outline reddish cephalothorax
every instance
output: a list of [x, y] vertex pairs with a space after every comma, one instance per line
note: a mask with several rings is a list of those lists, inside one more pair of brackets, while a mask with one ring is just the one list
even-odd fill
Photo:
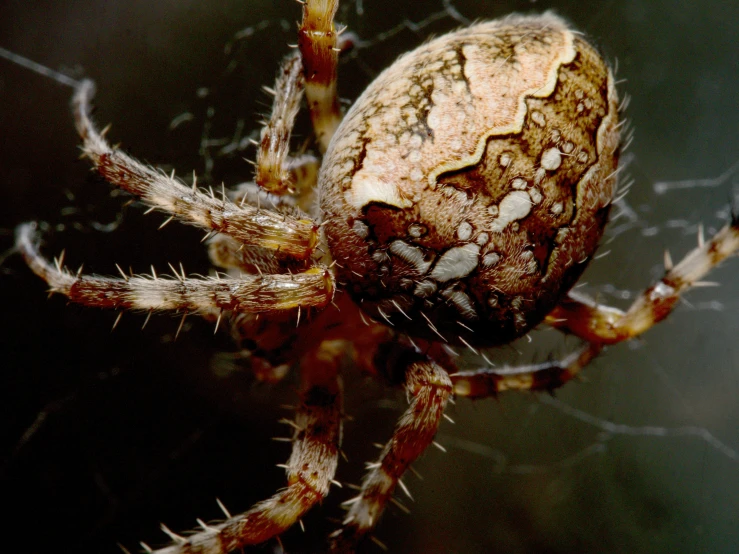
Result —
[[[235, 516], [223, 508], [226, 521], [202, 525], [196, 533], [183, 538], [165, 528], [173, 543], [157, 552], [172, 554], [224, 554], [280, 535], [327, 495], [338, 464], [343, 412], [339, 371], [347, 362], [405, 388], [410, 404], [377, 461], [371, 464], [357, 496], [346, 502], [349, 512], [330, 540], [331, 552], [351, 552], [372, 529], [407, 468], [432, 442], [449, 396], [487, 397], [504, 390], [550, 390], [571, 380], [604, 346], [639, 335], [669, 314], [680, 295], [739, 247], [739, 217], [674, 265], [667, 257], [665, 275], [623, 312], [569, 292], [597, 248], [616, 189], [619, 142], [618, 102], [611, 71], [591, 45], [556, 15], [513, 16], [446, 34], [401, 57], [369, 86], [342, 119], [336, 92], [337, 57], [342, 45], [333, 22], [337, 0], [306, 0], [299, 35], [299, 51], [284, 60], [275, 85], [272, 114], [261, 132], [255, 182], [220, 195], [154, 170], [107, 143], [90, 118], [91, 81], [78, 84], [72, 105], [84, 152], [101, 175], [157, 211], [207, 230], [212, 263], [225, 271], [206, 278], [189, 276], [172, 266], [173, 275], [99, 277], [69, 272], [60, 259], [51, 264], [39, 251], [36, 223], [20, 225], [16, 244], [30, 267], [56, 291], [84, 305], [136, 310], [194, 312], [219, 324], [225, 319], [256, 376], [267, 381], [279, 380], [293, 368], [300, 369], [301, 399], [293, 422], [292, 454], [286, 465], [288, 487]], [[443, 346], [462, 345], [477, 355], [480, 348], [509, 342], [542, 322], [582, 338], [585, 346], [561, 360], [497, 372], [488, 368], [459, 372]], [[304, 91], [323, 161], [312, 155], [290, 156], [290, 134]]]

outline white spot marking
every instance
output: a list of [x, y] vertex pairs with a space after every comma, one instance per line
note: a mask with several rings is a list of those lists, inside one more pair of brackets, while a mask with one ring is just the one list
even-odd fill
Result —
[[415, 238], [419, 238], [427, 233], [427, 228], [423, 225], [419, 223], [412, 223], [408, 228], [408, 232], [411, 237]]
[[525, 217], [530, 213], [532, 205], [530, 197], [528, 193], [524, 191], [513, 191], [504, 197], [499, 205], [499, 216], [492, 222], [491, 229], [495, 232], [501, 232], [510, 223]]
[[528, 187], [528, 183], [524, 178], [518, 177], [511, 181], [511, 185], [513, 189], [522, 190]]
[[494, 252], [485, 255], [482, 260], [482, 263], [485, 268], [491, 267], [498, 263], [500, 259], [500, 255]]
[[541, 193], [538, 189], [534, 188], [530, 190], [529, 189], [528, 193], [530, 197], [533, 204], [539, 204], [543, 198]]
[[426, 280], [428, 281], [423, 281], [417, 284], [413, 294], [421, 298], [426, 298], [434, 294], [437, 290], [437, 286], [435, 282]]
[[372, 258], [376, 263], [380, 264], [384, 262], [389, 261], [389, 257], [387, 253], [383, 250], [377, 250], [372, 254]]
[[543, 113], [537, 110], [533, 110], [531, 114], [531, 118], [534, 123], [543, 128], [546, 123], [546, 118]]
[[354, 232], [362, 239], [366, 239], [369, 231], [368, 226], [359, 220], [355, 220], [353, 227]]
[[443, 254], [436, 264], [431, 273], [430, 277], [440, 282], [446, 282], [453, 279], [458, 279], [468, 275], [478, 266], [478, 258], [480, 250], [480, 246], [473, 244], [467, 244], [462, 246], [449, 249]]
[[472, 234], [473, 229], [470, 223], [465, 221], [460, 224], [457, 230], [457, 235], [460, 240], [465, 241], [469, 240]]
[[557, 215], [561, 214], [563, 211], [563, 206], [562, 202], [556, 202], [552, 205], [550, 210], [552, 214]]
[[467, 294], [458, 290], [454, 290], [451, 287], [441, 292], [441, 295], [454, 305], [457, 310], [459, 311], [460, 315], [466, 319], [477, 319], [477, 314], [471, 300]]
[[419, 247], [410, 245], [404, 241], [396, 240], [391, 243], [389, 248], [391, 253], [416, 268], [419, 274], [425, 274], [428, 270], [431, 264], [431, 261], [426, 261], [423, 250]]
[[541, 159], [541, 167], [549, 171], [553, 171], [559, 168], [561, 164], [561, 154], [558, 148], [552, 147], [543, 152]]

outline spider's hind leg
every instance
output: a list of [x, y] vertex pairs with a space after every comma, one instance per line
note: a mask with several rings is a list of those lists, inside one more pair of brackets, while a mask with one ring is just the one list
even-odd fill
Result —
[[443, 368], [426, 357], [409, 349], [397, 350], [397, 345], [389, 345], [376, 359], [378, 370], [388, 373], [391, 380], [402, 382], [410, 403], [409, 407], [400, 418], [390, 441], [386, 444], [378, 461], [368, 465], [370, 469], [363, 481], [359, 495], [347, 502], [350, 507], [342, 528], [332, 536], [331, 552], [338, 553], [354, 552], [357, 543], [375, 527], [381, 514], [405, 471], [426, 449], [432, 442], [447, 402], [452, 392], [452, 384], [447, 373]]
[[613, 344], [639, 335], [664, 319], [671, 313], [681, 296], [691, 288], [704, 284], [700, 280], [725, 259], [739, 251], [739, 217], [735, 214], [732, 222], [724, 227], [709, 240], [705, 241], [701, 230], [698, 240], [698, 247], [691, 251], [675, 266], [668, 255], [665, 256], [665, 273], [661, 280], [644, 291], [625, 312], [609, 306], [601, 305], [583, 296], [570, 293], [547, 317], [545, 321], [552, 326], [574, 334], [592, 343]]
[[477, 399], [488, 397], [495, 397], [498, 393], [510, 390], [551, 391], [562, 386], [579, 375], [582, 370], [600, 353], [603, 347], [596, 343], [586, 343], [584, 346], [560, 360], [553, 360], [536, 364], [524, 365], [502, 368], [485, 368], [474, 370], [457, 372], [450, 375], [455, 395]]
[[344, 353], [341, 343], [333, 341], [325, 341], [301, 360], [301, 402], [294, 421], [289, 422], [294, 429], [292, 440], [292, 453], [285, 467], [288, 479], [288, 486], [270, 498], [258, 503], [245, 513], [230, 517], [223, 523], [206, 526], [203, 530], [161, 550], [156, 550], [154, 554], [187, 554], [198, 552], [213, 554], [227, 554], [248, 545], [261, 543], [282, 533], [295, 523], [311, 508], [327, 495], [337, 467], [341, 433], [342, 405], [342, 394], [338, 373], [339, 366]]

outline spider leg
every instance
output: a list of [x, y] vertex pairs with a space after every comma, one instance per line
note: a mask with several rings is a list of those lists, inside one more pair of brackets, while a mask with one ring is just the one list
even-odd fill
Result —
[[155, 209], [170, 213], [172, 217], [209, 230], [226, 234], [242, 243], [272, 249], [302, 259], [308, 258], [318, 244], [318, 227], [314, 221], [260, 209], [254, 206], [237, 204], [225, 197], [217, 198], [213, 193], [207, 194], [194, 187], [188, 186], [172, 176], [167, 176], [149, 167], [108, 144], [102, 133], [98, 132], [90, 117], [90, 105], [94, 90], [93, 82], [85, 79], [76, 90], [72, 102], [77, 130], [83, 141], [83, 154], [91, 159], [96, 169], [106, 180], [139, 197], [145, 203]]
[[306, 0], [303, 4], [303, 17], [299, 32], [298, 44], [302, 57], [305, 80], [305, 91], [313, 125], [321, 150], [325, 151], [333, 135], [341, 120], [341, 116], [337, 92], [338, 34], [334, 25], [334, 18], [338, 5], [338, 0]]
[[552, 391], [578, 376], [580, 372], [603, 349], [602, 345], [595, 343], [586, 343], [582, 348], [560, 360], [554, 360], [536, 364], [525, 365], [507, 368], [486, 368], [470, 371], [461, 371], [450, 375], [455, 395], [472, 398], [494, 397], [500, 392], [511, 390], [537, 390]]
[[190, 279], [183, 275], [170, 278], [132, 276], [121, 278], [108, 278], [72, 274], [62, 266], [61, 260], [53, 265], [39, 253], [36, 225], [32, 223], [19, 226], [16, 232], [16, 246], [31, 269], [49, 284], [51, 292], [57, 292], [68, 296], [71, 301], [85, 305], [116, 309], [165, 310], [180, 310], [211, 314], [224, 311], [247, 312], [272, 312], [302, 307], [322, 307], [329, 303], [333, 297], [334, 279], [329, 270], [313, 267], [299, 274], [245, 275], [239, 278], [212, 278]]
[[171, 546], [155, 551], [155, 554], [192, 554], [196, 553], [223, 554], [238, 550], [247, 545], [261, 543], [285, 531], [327, 495], [337, 467], [341, 431], [342, 393], [338, 376], [338, 367], [344, 352], [339, 342], [325, 340], [318, 348], [305, 356], [301, 362], [301, 391], [302, 401], [295, 418], [290, 424], [295, 430], [292, 441], [292, 452], [286, 467], [288, 486], [272, 497], [255, 505], [245, 513], [231, 517], [222, 523], [207, 526], [200, 532], [183, 538]]
[[236, 269], [249, 274], [261, 274], [284, 273], [288, 272], [295, 273], [306, 269], [309, 265], [308, 260], [295, 260], [283, 255], [277, 254], [273, 251], [257, 247], [246, 247], [227, 236], [218, 234], [207, 241], [210, 260], [213, 265], [225, 269]]
[[287, 161], [291, 133], [301, 102], [304, 84], [302, 60], [300, 54], [296, 52], [283, 61], [273, 90], [274, 98], [270, 119], [266, 122], [261, 132], [259, 148], [257, 155], [256, 183], [266, 191], [279, 195], [295, 192], [295, 185]]
[[445, 407], [452, 391], [452, 384], [446, 371], [440, 366], [423, 356], [406, 350], [398, 356], [388, 356], [396, 359], [382, 365], [382, 369], [401, 376], [410, 404], [399, 420], [392, 438], [385, 446], [378, 462], [369, 465], [370, 469], [363, 481], [360, 494], [346, 503], [350, 508], [341, 529], [332, 535], [331, 552], [353, 552], [358, 541], [375, 526], [384, 507], [406, 469], [432, 443]]
[[590, 342], [600, 344], [613, 344], [639, 335], [667, 317], [671, 312], [682, 294], [692, 287], [701, 285], [700, 279], [725, 259], [739, 250], [739, 217], [735, 216], [732, 223], [724, 227], [707, 243], [700, 234], [698, 247], [687, 254], [678, 264], [674, 266], [666, 254], [666, 271], [661, 280], [644, 291], [626, 312], [594, 302], [588, 298], [571, 292], [545, 319], [546, 323], [557, 328], [574, 334]]
[[571, 292], [544, 320], [550, 325], [574, 334], [588, 342], [583, 347], [563, 359], [513, 368], [491, 369], [458, 372], [451, 375], [455, 394], [475, 398], [491, 396], [506, 390], [552, 390], [561, 386], [578, 375], [585, 366], [600, 353], [604, 345], [613, 344], [639, 335], [667, 317], [683, 293], [693, 286], [700, 285], [700, 279], [721, 262], [739, 249], [739, 219], [735, 218], [733, 222], [722, 229], [708, 243], [699, 238], [699, 246], [684, 257], [678, 264], [673, 266], [668, 260], [664, 277], [656, 284], [644, 291], [626, 312], [611, 307], [598, 304], [589, 299]]

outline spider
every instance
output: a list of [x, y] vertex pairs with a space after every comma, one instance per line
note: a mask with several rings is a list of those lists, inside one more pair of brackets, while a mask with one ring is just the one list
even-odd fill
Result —
[[[262, 133], [255, 185], [219, 195], [159, 173], [109, 145], [89, 117], [93, 86], [88, 80], [74, 94], [75, 119], [85, 153], [101, 175], [155, 209], [212, 232], [209, 247], [213, 262], [230, 275], [196, 279], [173, 267], [173, 277], [123, 275], [114, 279], [69, 273], [60, 259], [51, 264], [40, 254], [35, 224], [19, 226], [17, 243], [29, 266], [57, 291], [84, 305], [149, 311], [168, 310], [200, 314], [220, 326], [226, 318], [237, 341], [250, 351], [251, 368], [265, 378], [279, 378], [287, 367], [300, 366], [302, 400], [295, 417], [287, 488], [249, 510], [184, 538], [169, 531], [174, 544], [161, 552], [228, 552], [278, 536], [327, 494], [338, 462], [342, 414], [341, 367], [348, 357], [353, 365], [405, 388], [411, 403], [377, 462], [373, 463], [341, 527], [331, 538], [332, 551], [350, 551], [371, 531], [405, 470], [430, 445], [450, 395], [481, 398], [509, 389], [552, 390], [573, 378], [603, 347], [636, 336], [667, 316], [681, 294], [739, 246], [739, 223], [737, 219], [676, 264], [666, 259], [667, 273], [624, 313], [569, 292], [596, 250], [617, 186], [617, 163], [621, 128], [612, 74], [593, 48], [556, 16], [517, 17], [481, 24], [444, 36], [403, 57], [372, 84], [342, 119], [336, 95], [336, 65], [340, 39], [333, 23], [336, 2], [308, 1], [304, 6], [298, 53], [284, 60], [274, 90], [274, 110]], [[460, 346], [474, 352], [521, 337], [542, 322], [584, 339], [585, 346], [564, 359], [501, 373], [490, 370], [458, 371], [444, 345]], [[304, 89], [322, 159], [317, 185], [311, 181], [315, 158], [288, 156], [290, 132]]]

